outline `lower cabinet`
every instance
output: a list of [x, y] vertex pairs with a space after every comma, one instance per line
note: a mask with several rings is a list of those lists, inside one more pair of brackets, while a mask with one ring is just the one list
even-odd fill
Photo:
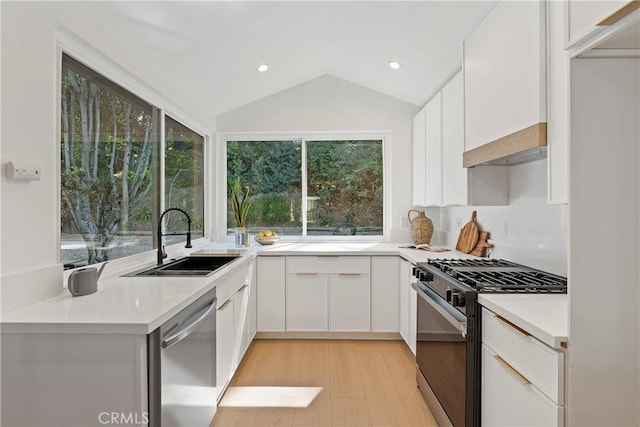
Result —
[[[396, 333], [400, 331], [401, 314], [400, 310], [401, 298], [400, 274], [401, 270], [401, 259], [397, 256], [259, 256], [257, 260], [257, 332], [373, 332]], [[412, 303], [415, 311], [415, 297]]]
[[286, 331], [327, 331], [328, 327], [328, 289], [327, 276], [315, 273], [298, 273], [294, 274], [287, 274], [286, 281]]
[[257, 280], [257, 330], [261, 332], [285, 332], [285, 256], [261, 256], [257, 258], [256, 270]]
[[329, 275], [329, 297], [330, 301], [329, 306], [329, 330], [343, 332], [367, 332], [371, 330], [371, 307], [370, 303], [371, 287], [371, 282], [369, 274], [351, 273], [343, 273], [336, 275]]
[[222, 304], [218, 306], [216, 314], [216, 378], [218, 397], [219, 398], [226, 388], [231, 378], [233, 370], [233, 360], [235, 344], [234, 321], [234, 305], [232, 299], [229, 299]]
[[523, 426], [527, 425], [552, 426], [564, 426], [564, 352], [551, 348], [537, 339], [525, 330], [483, 307], [482, 312], [482, 331], [481, 413], [483, 426]]
[[414, 279], [412, 274], [413, 264], [405, 260], [400, 260], [400, 282], [399, 286], [400, 290], [399, 294], [400, 300], [399, 304], [400, 310], [400, 334], [415, 356], [416, 350], [416, 333], [417, 311], [417, 296], [416, 291], [410, 286]]
[[399, 284], [400, 274], [400, 258], [396, 256], [378, 256], [372, 257], [371, 276], [372, 297], [371, 299], [372, 311], [371, 330], [374, 332], [398, 332], [400, 327], [400, 288]]
[[216, 316], [216, 378], [218, 398], [221, 397], [252, 340], [256, 333], [255, 310], [255, 298], [251, 294], [255, 294], [254, 279], [255, 261], [251, 261], [248, 266], [235, 272], [231, 272], [221, 279], [222, 283], [217, 286], [217, 292], [218, 302]]

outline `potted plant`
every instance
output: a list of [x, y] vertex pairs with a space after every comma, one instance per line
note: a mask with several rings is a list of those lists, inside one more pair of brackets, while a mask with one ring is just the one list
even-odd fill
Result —
[[250, 187], [247, 185], [244, 189], [240, 178], [238, 177], [230, 184], [230, 191], [232, 212], [236, 228], [236, 237], [235, 241], [237, 246], [248, 246], [249, 242], [248, 235], [246, 231], [246, 223], [249, 211], [253, 203], [253, 198], [250, 194]]

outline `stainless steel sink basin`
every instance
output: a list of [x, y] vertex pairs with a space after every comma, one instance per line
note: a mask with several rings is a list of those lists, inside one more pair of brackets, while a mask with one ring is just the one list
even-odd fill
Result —
[[220, 268], [239, 258], [239, 255], [225, 255], [223, 256], [190, 256], [182, 258], [176, 260], [162, 265], [135, 271], [124, 275], [126, 277], [170, 276], [177, 277], [207, 276], [212, 274]]

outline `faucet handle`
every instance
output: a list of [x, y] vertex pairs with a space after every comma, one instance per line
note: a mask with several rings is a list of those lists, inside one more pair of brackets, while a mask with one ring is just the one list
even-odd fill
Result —
[[163, 244], [162, 246], [162, 257], [163, 259], [168, 257], [168, 256], [165, 250], [165, 246]]

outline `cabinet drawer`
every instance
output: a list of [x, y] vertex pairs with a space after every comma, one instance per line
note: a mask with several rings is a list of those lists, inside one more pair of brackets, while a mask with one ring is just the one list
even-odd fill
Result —
[[286, 258], [286, 270], [287, 274], [308, 273], [334, 273], [338, 274], [342, 273], [353, 274], [370, 274], [370, 257], [362, 256], [291, 256]]
[[489, 427], [494, 426], [563, 426], [564, 408], [555, 404], [532, 384], [528, 382], [514, 371], [515, 368], [502, 359], [487, 346], [482, 346], [481, 410], [482, 418], [481, 425]]
[[482, 314], [482, 341], [504, 360], [553, 401], [560, 405], [564, 403], [563, 383], [564, 375], [564, 354], [549, 347], [538, 340], [522, 329], [483, 307]]

